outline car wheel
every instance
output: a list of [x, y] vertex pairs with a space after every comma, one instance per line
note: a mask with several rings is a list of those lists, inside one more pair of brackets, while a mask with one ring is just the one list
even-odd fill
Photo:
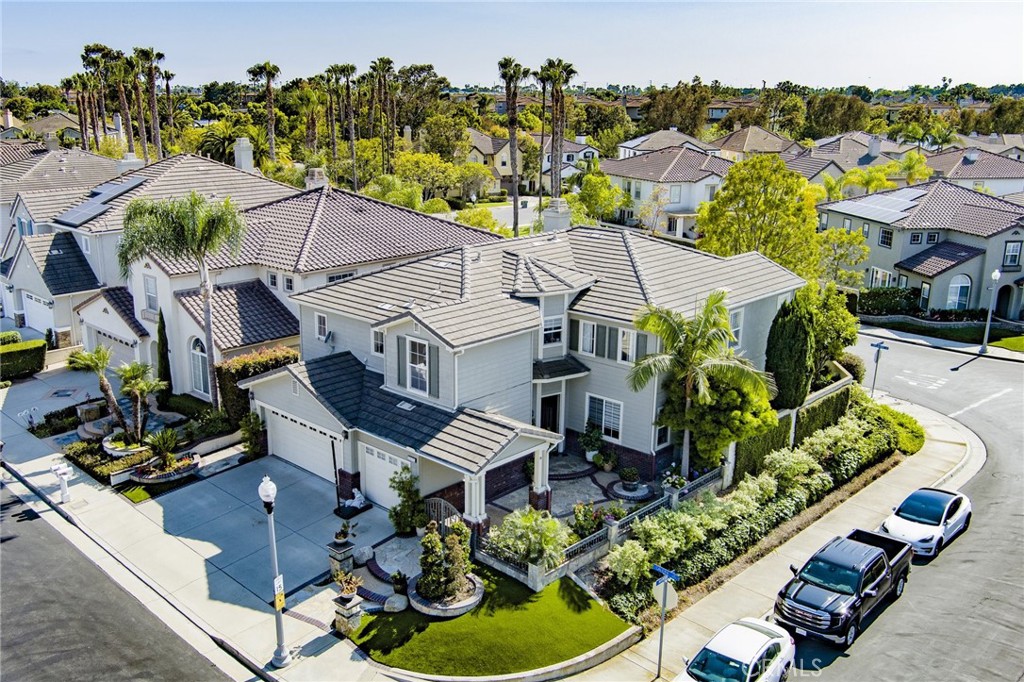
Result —
[[902, 595], [905, 587], [906, 577], [905, 575], [900, 575], [893, 590], [894, 598], [899, 599]]
[[854, 621], [848, 628], [843, 642], [844, 648], [849, 648], [855, 641], [859, 633], [858, 628], [858, 624]]
[[938, 555], [942, 550], [944, 546], [944, 540], [945, 539], [941, 538], [937, 541], [935, 548], [935, 556], [939, 556]]
[[964, 521], [964, 526], [963, 524], [962, 532], [963, 532], [967, 531], [970, 526], [971, 520], [973, 515], [969, 512], [966, 517]]
[[788, 663], [784, 668], [779, 679], [780, 682], [788, 682], [791, 672], [791, 667]]

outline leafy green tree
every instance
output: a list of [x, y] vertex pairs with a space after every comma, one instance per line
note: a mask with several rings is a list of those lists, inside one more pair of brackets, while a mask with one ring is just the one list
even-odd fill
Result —
[[863, 280], [863, 273], [856, 267], [865, 261], [871, 252], [861, 231], [849, 231], [839, 228], [831, 228], [819, 234], [818, 239], [820, 247], [820, 270], [822, 279], [844, 287], [859, 288]]
[[574, 226], [592, 226], [597, 225], [597, 218], [591, 214], [581, 199], [579, 194], [570, 193], [563, 196], [570, 209], [570, 223]]
[[[756, 436], [778, 425], [777, 415], [770, 402], [767, 389], [764, 383], [748, 385], [744, 383], [731, 384], [728, 379], [720, 379], [710, 376], [707, 402], [696, 402], [683, 414], [667, 413], [665, 419], [680, 420], [692, 434], [698, 455], [694, 464], [700, 467], [714, 467], [721, 465], [723, 449], [731, 443]], [[672, 405], [680, 404], [676, 400]]]
[[16, 117], [24, 121], [32, 115], [34, 108], [34, 102], [27, 97], [18, 95], [5, 101], [5, 108], [11, 112]]
[[165, 407], [170, 396], [173, 392], [173, 386], [169, 356], [169, 345], [163, 313], [161, 308], [158, 313], [157, 338], [157, 378], [166, 386], [157, 393], [158, 407]]
[[263, 82], [265, 90], [266, 108], [267, 115], [266, 126], [269, 145], [269, 153], [271, 161], [276, 161], [275, 118], [273, 82], [280, 76], [280, 67], [268, 62], [258, 63], [248, 69], [247, 73], [251, 81], [255, 83]]
[[634, 362], [627, 375], [627, 382], [633, 392], [643, 390], [651, 381], [663, 377], [668, 395], [657, 422], [683, 432], [683, 457], [688, 458], [690, 435], [687, 413], [693, 404], [708, 405], [713, 399], [710, 382], [712, 378], [752, 394], [763, 390], [767, 396], [774, 394], [774, 384], [770, 376], [756, 369], [748, 359], [737, 356], [729, 346], [735, 339], [731, 331], [725, 291], [717, 290], [710, 293], [692, 320], [675, 310], [648, 304], [637, 311], [633, 323], [638, 330], [653, 334], [660, 340], [661, 351], [650, 354]]
[[88, 371], [93, 373], [97, 376], [100, 390], [106, 401], [110, 413], [115, 423], [119, 428], [127, 433], [128, 429], [123, 412], [115, 397], [113, 389], [106, 375], [112, 357], [111, 348], [99, 343], [92, 351], [84, 351], [72, 354], [69, 358], [68, 364], [71, 369], [79, 371]]
[[764, 154], [734, 164], [713, 201], [701, 204], [698, 210], [697, 227], [702, 236], [698, 241], [698, 248], [722, 256], [730, 256], [755, 250], [806, 279], [816, 277], [818, 270], [816, 234], [818, 218], [812, 189], [801, 175], [789, 169], [777, 155]]
[[481, 207], [465, 209], [458, 211], [455, 216], [455, 221], [462, 224], [486, 230], [507, 237], [511, 237], [511, 230], [497, 220], [489, 209]]
[[480, 198], [487, 192], [494, 183], [494, 177], [489, 167], [477, 162], [467, 162], [454, 167], [453, 171], [456, 182], [461, 188], [461, 195], [463, 199], [468, 199], [474, 196]]
[[589, 173], [584, 176], [578, 197], [590, 215], [600, 219], [610, 219], [616, 210], [621, 206], [624, 196], [622, 188], [617, 185], [612, 184], [611, 180], [605, 174]]
[[781, 306], [772, 323], [767, 340], [765, 369], [773, 375], [778, 391], [772, 405], [779, 409], [791, 409], [801, 406], [809, 393], [814, 373], [814, 345], [813, 316], [800, 301], [788, 301]]
[[422, 187], [426, 198], [443, 197], [455, 186], [459, 183], [459, 177], [456, 166], [435, 153], [402, 152], [398, 154], [395, 163], [395, 175], [403, 181], [417, 183]]
[[813, 318], [813, 328], [815, 336], [814, 353], [814, 375], [820, 375], [825, 369], [828, 362], [839, 359], [847, 347], [856, 343], [858, 326], [857, 319], [847, 310], [846, 297], [833, 282], [821, 287], [816, 282], [812, 282], [797, 292], [796, 300], [810, 312]]
[[432, 114], [438, 111], [443, 91], [450, 87], [448, 79], [439, 75], [432, 64], [412, 64], [398, 69], [393, 81], [397, 87], [396, 99], [397, 115], [397, 125], [409, 125], [414, 132], [418, 131]]
[[381, 175], [363, 188], [362, 193], [379, 200], [414, 210], [420, 210], [424, 191], [422, 185], [411, 181], [405, 181], [394, 175]]
[[854, 130], [861, 130], [866, 126], [869, 119], [869, 106], [858, 97], [845, 95], [835, 92], [830, 92], [823, 95], [811, 95], [806, 101], [806, 120], [803, 136], [816, 139]]
[[863, 188], [867, 194], [894, 188], [898, 185], [889, 178], [898, 175], [900, 167], [898, 163], [893, 162], [889, 164], [870, 166], [863, 168], [853, 168], [846, 172], [843, 177], [845, 186], [858, 186]]
[[427, 119], [423, 125], [424, 135], [424, 152], [436, 154], [446, 161], [451, 162], [465, 157], [469, 149], [469, 133], [461, 120], [445, 114], [437, 114]]
[[650, 96], [649, 101], [642, 106], [644, 128], [649, 131], [665, 129], [675, 125], [681, 132], [696, 136], [706, 123], [708, 107], [712, 99], [711, 89], [703, 84], [699, 76], [695, 76], [690, 83], [679, 82], [676, 86], [655, 91]]
[[657, 184], [647, 198], [637, 208], [636, 217], [641, 226], [650, 233], [656, 232], [659, 228], [664, 226], [665, 209], [669, 202], [669, 194], [663, 185]]
[[213, 285], [208, 263], [209, 256], [224, 251], [237, 254], [244, 231], [244, 223], [237, 208], [229, 198], [219, 202], [212, 202], [193, 190], [186, 197], [157, 201], [146, 199], [133, 199], [127, 206], [122, 237], [117, 249], [118, 264], [122, 278], [128, 280], [133, 263], [152, 253], [168, 260], [183, 260], [195, 266], [199, 272], [201, 295], [204, 312], [204, 327], [211, 401], [215, 410], [219, 408], [219, 397], [214, 364], [216, 357], [212, 323]]
[[928, 164], [924, 156], [918, 152], [909, 152], [899, 161], [897, 174], [905, 178], [909, 186], [910, 185], [925, 181], [931, 177], [934, 171]]

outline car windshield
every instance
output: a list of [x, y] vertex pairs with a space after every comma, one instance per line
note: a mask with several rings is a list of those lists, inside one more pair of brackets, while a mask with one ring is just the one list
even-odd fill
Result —
[[803, 569], [799, 575], [802, 580], [830, 591], [851, 595], [855, 594], [859, 579], [859, 575], [856, 571], [817, 559], [812, 559]]
[[938, 525], [941, 521], [948, 500], [932, 496], [914, 494], [907, 498], [896, 511], [897, 516], [909, 521], [929, 525]]
[[706, 682], [746, 682], [748, 677], [749, 665], [735, 660], [706, 648], [700, 651], [687, 668], [687, 672], [694, 678]]

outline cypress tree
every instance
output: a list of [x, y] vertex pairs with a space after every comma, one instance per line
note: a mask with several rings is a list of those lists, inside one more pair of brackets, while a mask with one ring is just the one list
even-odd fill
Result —
[[778, 393], [771, 405], [777, 409], [797, 408], [803, 403], [809, 392], [813, 375], [814, 339], [811, 314], [798, 302], [786, 302], [779, 310], [771, 326], [767, 342], [765, 370], [774, 375]]
[[157, 378], [162, 381], [166, 382], [166, 388], [160, 391], [157, 396], [158, 404], [161, 408], [165, 408], [169, 398], [173, 393], [173, 389], [169, 356], [169, 348], [165, 325], [164, 317], [161, 309], [158, 314], [157, 343]]

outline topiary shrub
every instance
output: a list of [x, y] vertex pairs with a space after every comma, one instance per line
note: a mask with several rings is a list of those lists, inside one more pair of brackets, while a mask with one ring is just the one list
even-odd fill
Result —
[[848, 371], [858, 383], [862, 383], [866, 373], [866, 367], [864, 361], [858, 356], [850, 352], [846, 352], [837, 360], [838, 364]]
[[19, 331], [8, 331], [6, 332], [0, 332], [0, 346], [10, 344], [19, 343], [23, 340]]
[[16, 343], [11, 343], [4, 345], [0, 345], [0, 380], [13, 380], [31, 376], [43, 370], [45, 366], [47, 343], [43, 340], [32, 340]]
[[778, 392], [770, 404], [777, 409], [791, 409], [801, 406], [808, 395], [814, 372], [814, 347], [813, 316], [800, 299], [782, 304], [772, 323], [767, 340], [765, 370], [773, 374]]
[[396, 492], [399, 502], [388, 510], [388, 516], [398, 535], [410, 536], [415, 533], [416, 522], [424, 506], [419, 487], [419, 478], [413, 474], [409, 466], [403, 465], [400, 470], [394, 473], [389, 480], [389, 487]]
[[220, 363], [215, 367], [221, 398], [221, 406], [234, 426], [238, 425], [240, 421], [250, 410], [248, 391], [239, 388], [238, 383], [246, 379], [298, 361], [300, 355], [293, 349], [281, 346], [270, 348], [264, 348], [231, 358]]
[[779, 419], [778, 425], [763, 433], [741, 441], [736, 444], [735, 459], [735, 480], [742, 480], [745, 475], [757, 476], [762, 471], [765, 457], [774, 450], [784, 448], [789, 445], [790, 426], [792, 422], [792, 415], [787, 415]]
[[798, 447], [805, 438], [817, 431], [837, 423], [842, 416], [846, 414], [851, 398], [851, 388], [847, 386], [800, 409], [797, 413], [797, 420], [795, 432], [795, 443]]
[[438, 196], [423, 203], [420, 209], [423, 213], [434, 214], [446, 213], [451, 211], [452, 209], [448, 202]]

